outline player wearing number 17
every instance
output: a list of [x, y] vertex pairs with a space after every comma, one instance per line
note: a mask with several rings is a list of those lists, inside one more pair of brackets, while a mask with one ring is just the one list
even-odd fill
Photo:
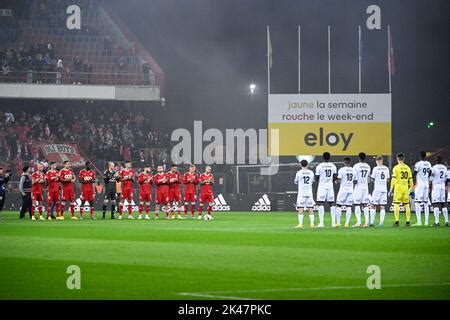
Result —
[[404, 153], [400, 153], [396, 156], [398, 164], [393, 168], [391, 184], [389, 194], [391, 197], [393, 193], [394, 213], [395, 221], [394, 226], [399, 227], [399, 208], [400, 204], [403, 204], [405, 208], [406, 220], [406, 226], [410, 226], [410, 219], [411, 213], [409, 199], [410, 196], [414, 197], [413, 188], [413, 183], [411, 170], [404, 162]]

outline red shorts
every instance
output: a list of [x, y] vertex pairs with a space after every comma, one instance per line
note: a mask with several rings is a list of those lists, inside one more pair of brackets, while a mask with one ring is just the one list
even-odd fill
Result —
[[43, 196], [42, 192], [40, 193], [32, 193], [32, 200], [35, 201], [42, 202], [43, 200]]
[[156, 204], [162, 204], [166, 205], [168, 202], [168, 192], [162, 192], [157, 190], [156, 195]]
[[181, 203], [181, 193], [179, 189], [169, 189], [169, 194], [168, 199], [169, 197], [169, 202], [176, 201], [179, 203], [180, 201]]
[[90, 191], [84, 191], [86, 192], [82, 192], [81, 196], [81, 200], [83, 201], [87, 201], [91, 202], [94, 201], [94, 192]]
[[70, 190], [64, 190], [63, 188], [62, 195], [62, 201], [74, 201], [75, 199], [75, 195], [74, 190], [68, 189]]
[[184, 196], [184, 201], [187, 202], [196, 202], [196, 193], [185, 193]]
[[123, 200], [127, 200], [129, 201], [133, 200], [133, 190], [131, 189], [123, 189], [122, 192], [122, 198]]
[[200, 203], [203, 204], [206, 202], [206, 199], [210, 205], [211, 204], [213, 203], [213, 194], [209, 193], [210, 194], [201, 194], [200, 197]]
[[60, 198], [60, 194], [59, 191], [52, 191], [47, 193], [48, 199], [48, 201], [53, 202], [59, 202]]
[[139, 201], [145, 201], [150, 202], [152, 200], [151, 193], [149, 192], [140, 192], [139, 197]]

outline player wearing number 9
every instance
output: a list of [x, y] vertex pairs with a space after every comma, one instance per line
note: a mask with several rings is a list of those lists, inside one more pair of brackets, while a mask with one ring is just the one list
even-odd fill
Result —
[[410, 169], [404, 162], [404, 158], [405, 158], [403, 153], [398, 153], [396, 157], [398, 163], [393, 169], [390, 190], [389, 194], [392, 196], [393, 191], [394, 214], [395, 218], [395, 222], [394, 226], [399, 226], [399, 208], [400, 204], [403, 204], [405, 208], [406, 218], [406, 226], [410, 226], [410, 218], [411, 214], [409, 200], [410, 195], [414, 198], [412, 174]]

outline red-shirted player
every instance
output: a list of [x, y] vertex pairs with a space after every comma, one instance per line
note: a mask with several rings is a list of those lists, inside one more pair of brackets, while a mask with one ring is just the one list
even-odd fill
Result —
[[205, 172], [201, 174], [199, 178], [199, 182], [201, 186], [200, 191], [200, 197], [199, 214], [198, 219], [201, 219], [201, 217], [204, 207], [205, 202], [208, 201], [208, 208], [207, 215], [208, 213], [208, 218], [212, 219], [211, 213], [212, 209], [213, 197], [212, 185], [214, 184], [214, 178], [211, 172], [211, 168], [210, 166], [206, 166], [205, 168]]
[[90, 219], [95, 219], [94, 214], [94, 203], [95, 197], [94, 184], [96, 180], [96, 176], [95, 171], [91, 169], [91, 164], [89, 161], [85, 163], [85, 168], [79, 172], [79, 181], [81, 184], [81, 198], [82, 202], [80, 206], [80, 219], [83, 219], [83, 214], [85, 202], [89, 202], [90, 208]]
[[60, 183], [59, 185], [60, 179], [59, 172], [57, 169], [57, 162], [50, 162], [50, 170], [46, 173], [47, 191], [47, 219], [52, 221], [51, 212], [51, 208], [54, 203], [55, 207], [56, 219], [58, 220], [60, 219], [59, 215], [60, 211]]
[[182, 182], [182, 178], [180, 173], [177, 169], [177, 166], [173, 163], [170, 170], [167, 174], [168, 175], [169, 189], [169, 195], [168, 199], [171, 212], [171, 218], [174, 219], [174, 214], [175, 206], [177, 209], [177, 214], [178, 212], [177, 219], [183, 219], [180, 213], [181, 195], [180, 185]]
[[39, 214], [39, 219], [41, 220], [45, 220], [45, 219], [42, 214], [43, 214], [43, 187], [45, 183], [45, 175], [43, 172], [43, 165], [40, 163], [37, 164], [37, 169], [32, 175], [32, 211], [33, 215], [34, 213], [37, 207], [38, 208]]
[[133, 183], [135, 176], [135, 171], [132, 169], [130, 160], [125, 162], [125, 167], [120, 173], [120, 180], [122, 183], [122, 196], [120, 200], [119, 207], [119, 219], [122, 219], [124, 200], [127, 200], [128, 206], [128, 219], [134, 219], [132, 213], [133, 191]]
[[151, 198], [151, 188], [153, 176], [151, 173], [151, 169], [150, 165], [146, 165], [143, 172], [140, 173], [138, 177], [138, 182], [140, 186], [139, 202], [139, 215], [138, 219], [142, 219], [142, 214], [144, 205], [146, 205], [146, 212], [145, 219], [150, 219], [149, 217]]
[[188, 214], [188, 210], [189, 202], [191, 203], [191, 217], [194, 218], [195, 214], [196, 195], [196, 191], [197, 185], [199, 181], [199, 177], [195, 170], [196, 170], [195, 165], [191, 164], [189, 167], [189, 171], [184, 174], [183, 178], [183, 182], [185, 186], [184, 197], [184, 214], [186, 218]]
[[164, 173], [164, 169], [162, 165], [157, 167], [157, 173], [153, 177], [153, 182], [156, 186], [155, 213], [155, 219], [159, 219], [159, 215], [160, 205], [163, 204], [164, 206], [163, 208], [166, 214], [166, 219], [169, 219], [168, 202], [168, 193], [169, 189], [168, 180], [168, 174]]
[[61, 216], [62, 220], [64, 219], [65, 204], [68, 202], [70, 203], [70, 209], [72, 217], [72, 220], [78, 220], [75, 216], [75, 202], [74, 183], [76, 180], [74, 172], [71, 167], [70, 161], [64, 161], [63, 166], [65, 167], [59, 171], [62, 188]]

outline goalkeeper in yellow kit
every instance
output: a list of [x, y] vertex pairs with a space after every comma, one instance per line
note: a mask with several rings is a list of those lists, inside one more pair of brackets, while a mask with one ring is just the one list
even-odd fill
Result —
[[406, 218], [406, 226], [410, 226], [410, 221], [411, 213], [409, 201], [410, 196], [414, 198], [413, 185], [412, 173], [410, 168], [404, 162], [404, 157], [405, 159], [403, 152], [396, 155], [398, 164], [393, 168], [392, 177], [389, 194], [391, 197], [393, 191], [394, 214], [395, 218], [395, 222], [394, 226], [397, 227], [399, 226], [399, 208], [400, 204], [403, 204], [405, 208]]

